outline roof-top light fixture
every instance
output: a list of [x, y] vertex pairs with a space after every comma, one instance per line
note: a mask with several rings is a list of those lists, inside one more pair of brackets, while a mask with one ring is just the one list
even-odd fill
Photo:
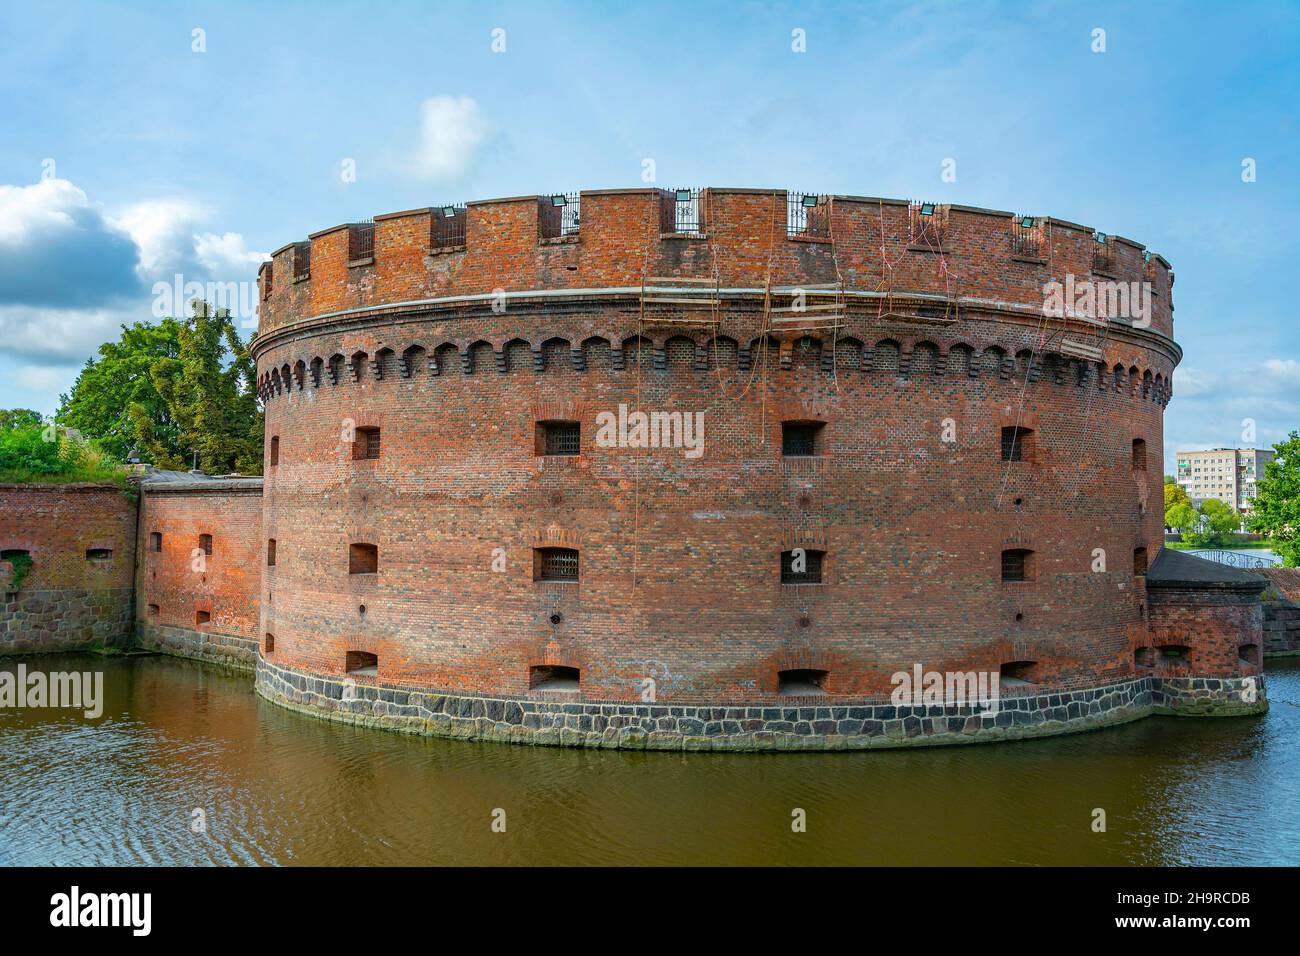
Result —
[[1035, 218], [1031, 216], [1023, 216], [1020, 222], [1021, 227], [1027, 229], [1033, 228], [1035, 224]]
[[935, 211], [935, 205], [932, 203], [923, 203], [920, 208], [919, 214], [926, 217], [933, 216]]
[[450, 205], [442, 207], [442, 213], [445, 218], [453, 218], [456, 213], [455, 207]]
[[1095, 233], [1095, 241], [1099, 244], [1105, 244], [1108, 238], [1106, 234], [1099, 231]]
[[567, 201], [565, 196], [561, 194], [562, 195], [555, 195], [551, 197], [551, 202], [554, 207], [562, 207], [566, 205]]
[[804, 207], [811, 208], [816, 207], [819, 203], [819, 199], [818, 195], [809, 194], [802, 196], [802, 204]]
[[692, 197], [690, 189], [678, 189], [676, 192], [676, 200], [679, 202], [689, 202]]

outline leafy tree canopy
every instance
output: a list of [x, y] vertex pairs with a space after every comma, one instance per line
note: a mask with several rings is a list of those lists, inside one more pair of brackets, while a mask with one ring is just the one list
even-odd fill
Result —
[[1264, 474], [1257, 479], [1257, 493], [1253, 503], [1250, 524], [1252, 530], [1266, 534], [1274, 539], [1276, 550], [1287, 567], [1300, 566], [1300, 434], [1292, 430], [1287, 439], [1274, 445], [1275, 459], [1265, 464]]
[[255, 368], [247, 345], [240, 340], [227, 310], [214, 311], [204, 303], [195, 303], [195, 314], [185, 319], [166, 318], [155, 324], [145, 323], [123, 326], [120, 340], [100, 346], [98, 358], [89, 359], [69, 394], [62, 396], [56, 421], [78, 430], [112, 455], [123, 459], [135, 448], [143, 460], [162, 468], [189, 469], [197, 452], [198, 468], [208, 473], [261, 473], [263, 417], [254, 391]]

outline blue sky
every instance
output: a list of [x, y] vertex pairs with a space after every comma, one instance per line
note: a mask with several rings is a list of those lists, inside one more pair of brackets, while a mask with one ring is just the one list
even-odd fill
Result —
[[[1300, 7], [1295, 3], [872, 3], [276, 3], [35, 4], [0, 0], [0, 405], [52, 412], [86, 357], [123, 322], [150, 317], [155, 280], [252, 280], [261, 254], [337, 222], [444, 201], [641, 184], [643, 160], [654, 159], [659, 185], [779, 186], [809, 191], [923, 198], [1057, 216], [1142, 241], [1171, 260], [1177, 274], [1175, 336], [1186, 352], [1166, 419], [1166, 450], [1241, 443], [1241, 420], [1254, 418], [1263, 444], [1300, 427], [1300, 343], [1292, 291], [1300, 272]], [[1241, 181], [1244, 158], [1256, 160], [1256, 182]], [[956, 159], [956, 182], [941, 181], [942, 162]], [[1105, 29], [1106, 52], [1092, 52], [1095, 28]], [[806, 53], [791, 50], [796, 28], [806, 34]], [[493, 52], [493, 30], [504, 30], [505, 52]], [[355, 182], [341, 176], [346, 160], [355, 162]], [[194, 52], [196, 28], [207, 50]]]

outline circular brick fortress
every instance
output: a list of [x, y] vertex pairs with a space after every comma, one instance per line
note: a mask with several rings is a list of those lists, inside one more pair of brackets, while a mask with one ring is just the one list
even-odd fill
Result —
[[[325, 231], [277, 251], [261, 271], [261, 327], [254, 346], [266, 416], [260, 692], [290, 707], [423, 732], [579, 744], [679, 747], [872, 746], [879, 740], [1051, 732], [1137, 716], [1161, 705], [1161, 677], [1242, 678], [1191, 649], [1171, 672], [1153, 652], [1143, 568], [1162, 546], [1162, 414], [1180, 352], [1172, 337], [1169, 264], [1135, 243], [1063, 221], [964, 207], [729, 188], [687, 195], [643, 189], [499, 200], [398, 213]], [[962, 709], [888, 708], [895, 673], [992, 672], [1028, 716], [964, 724]], [[1151, 310], [1142, 321], [1044, 315], [1044, 283], [1145, 283]], [[661, 416], [670, 447], [637, 447], [635, 412]]]

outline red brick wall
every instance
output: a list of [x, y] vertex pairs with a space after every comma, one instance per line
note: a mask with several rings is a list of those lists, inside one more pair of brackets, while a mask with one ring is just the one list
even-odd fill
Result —
[[[1062, 334], [1099, 342], [1095, 327], [1042, 319], [1042, 282], [1069, 272], [1090, 276], [1092, 230], [1053, 221], [1042, 263], [1011, 258], [1008, 215], [951, 207], [943, 253], [910, 248], [906, 204], [835, 198], [830, 243], [787, 239], [785, 193], [712, 190], [707, 200], [706, 239], [661, 239], [654, 192], [584, 193], [577, 241], [539, 242], [536, 198], [470, 204], [465, 251], [428, 255], [429, 211], [378, 217], [374, 265], [348, 268], [346, 228], [315, 235], [310, 280], [292, 283], [292, 248], [276, 253], [274, 291], [256, 347], [268, 436], [279, 436], [279, 465], [266, 473], [264, 537], [278, 540], [261, 630], [276, 633], [276, 663], [340, 674], [349, 649], [378, 653], [381, 678], [484, 693], [523, 693], [531, 665], [579, 666], [584, 697], [629, 700], [654, 676], [660, 700], [759, 699], [774, 693], [781, 668], [827, 669], [831, 695], [887, 694], [891, 675], [919, 661], [936, 670], [996, 670], [1008, 660], [1036, 660], [1041, 682], [1074, 687], [1134, 675], [1133, 646], [1145, 634], [1144, 591], [1132, 572], [1132, 549], [1161, 547], [1162, 413], [1178, 351], [1169, 338], [1168, 270], [1157, 257], [1144, 266], [1138, 245], [1116, 242], [1117, 274], [1158, 279], [1154, 329], [1109, 328], [1103, 362], [1086, 366], [1059, 353]], [[827, 333], [802, 350], [790, 334], [763, 337], [762, 295], [728, 293], [717, 326], [667, 326], [681, 310], [641, 313], [637, 294], [643, 275], [711, 276], [715, 260], [723, 288], [781, 284], [831, 282], [892, 297], [854, 301], [834, 347]], [[705, 454], [691, 461], [678, 449], [597, 448], [595, 415], [623, 403], [647, 410], [704, 413]], [[532, 548], [546, 544], [580, 549], [583, 573], [578, 585], [534, 582]], [[535, 423], [550, 418], [582, 422], [582, 456], [543, 460], [534, 454]], [[824, 420], [826, 455], [815, 461], [781, 460], [781, 419]], [[779, 552], [797, 546], [827, 551], [825, 584], [797, 588], [779, 583]], [[1007, 465], [1000, 460], [1000, 428], [1016, 424], [1036, 430], [1034, 461]], [[1002, 549], [1037, 551], [1035, 581], [1004, 585], [999, 574]], [[349, 425], [382, 429], [382, 458], [357, 462], [340, 436]], [[499, 315], [485, 301], [411, 304], [413, 300], [500, 290], [519, 292]], [[348, 575], [348, 543], [378, 544], [378, 575]], [[920, 317], [907, 293], [947, 294], [937, 316]], [[1132, 439], [1147, 441], [1146, 472], [1131, 469]], [[545, 291], [590, 288], [591, 295], [554, 299]], [[336, 383], [328, 368], [332, 355], [346, 360]], [[636, 335], [645, 336], [644, 363], [636, 362]], [[1096, 549], [1105, 550], [1106, 571], [1095, 572]], [[957, 441], [941, 440], [949, 418]], [[507, 570], [492, 570], [502, 548]]]
[[[1162, 676], [1200, 677], [1244, 677], [1262, 674], [1263, 632], [1264, 609], [1257, 592], [1244, 595], [1227, 589], [1152, 591], [1150, 627], [1144, 644], [1156, 649], [1154, 674]], [[1184, 646], [1189, 648], [1186, 663], [1161, 657], [1159, 651], [1162, 646]], [[1250, 663], [1242, 659], [1242, 647], [1251, 644]]]
[[[136, 501], [116, 486], [85, 484], [55, 485], [22, 485], [0, 484], [0, 550], [16, 549], [31, 552], [32, 566], [15, 597], [11, 588], [12, 568], [9, 561], [0, 561], [0, 585], [6, 601], [0, 608], [0, 651], [63, 650], [95, 641], [110, 643], [128, 636], [136, 517]], [[88, 561], [87, 549], [111, 549], [112, 559]]]
[[[218, 482], [188, 483], [183, 487], [145, 484], [140, 525], [136, 612], [137, 623], [147, 627], [171, 627], [258, 639], [262, 505], [260, 481]], [[212, 555], [197, 554], [201, 534], [212, 534]], [[159, 554], [148, 550], [151, 532], [162, 532], [162, 550]], [[196, 611], [206, 610], [212, 615], [208, 623], [196, 624]], [[158, 605], [158, 615], [150, 614], [150, 605]]]

